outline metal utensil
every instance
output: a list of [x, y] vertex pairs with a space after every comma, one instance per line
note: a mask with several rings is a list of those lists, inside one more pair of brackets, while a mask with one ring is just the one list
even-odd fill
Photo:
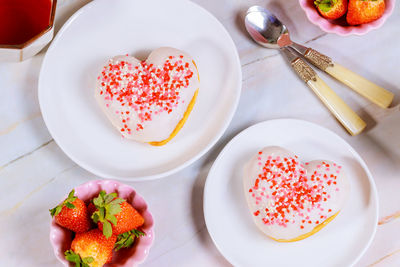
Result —
[[280, 49], [285, 55], [289, 61], [292, 67], [298, 75], [314, 92], [332, 113], [341, 123], [351, 135], [357, 135], [366, 127], [366, 123], [324, 82], [308, 64], [287, 47], [292, 44], [289, 37], [289, 33], [287, 29], [274, 15], [264, 8], [258, 6], [254, 6], [249, 9], [245, 18], [245, 26], [251, 37], [259, 44], [267, 48]]
[[274, 48], [289, 47], [301, 54], [314, 65], [332, 76], [372, 102], [386, 109], [392, 102], [394, 95], [389, 91], [375, 84], [361, 76], [349, 70], [337, 63], [334, 63], [331, 58], [311, 48], [303, 46], [290, 40], [289, 32], [285, 25], [280, 22], [271, 12], [264, 8], [259, 6], [253, 6], [248, 9], [245, 21], [247, 30], [256, 42], [265, 47], [270, 48]]

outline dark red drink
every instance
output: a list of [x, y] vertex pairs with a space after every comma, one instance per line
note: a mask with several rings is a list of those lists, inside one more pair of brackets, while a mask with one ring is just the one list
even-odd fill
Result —
[[51, 14], [52, 2], [51, 0], [0, 0], [0, 45], [13, 45], [22, 44], [49, 27]]

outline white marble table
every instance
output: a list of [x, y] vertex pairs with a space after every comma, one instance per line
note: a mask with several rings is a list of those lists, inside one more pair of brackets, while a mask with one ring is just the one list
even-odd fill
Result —
[[[320, 102], [296, 76], [276, 51], [263, 49], [252, 43], [244, 33], [242, 18], [243, 12], [252, 4], [268, 6], [289, 26], [293, 38], [330, 55], [343, 64], [395, 93], [394, 107], [399, 103], [400, 19], [400, 7], [396, 7], [394, 13], [383, 27], [364, 36], [341, 37], [323, 32], [308, 22], [297, 1], [211, 0], [195, 0], [198, 4], [207, 9], [221, 21], [231, 35], [239, 52], [243, 73], [243, 89], [238, 109], [227, 131], [215, 147], [198, 161], [185, 169], [167, 178], [155, 181], [130, 183], [147, 201], [155, 217], [156, 241], [144, 266], [230, 266], [212, 243], [205, 226], [202, 201], [204, 184], [209, 168], [224, 145], [238, 132], [255, 123], [269, 119], [287, 117], [305, 119], [319, 124], [332, 130], [348, 141], [361, 155], [369, 166], [376, 182], [380, 199], [380, 218], [390, 217], [379, 225], [376, 236], [370, 248], [357, 265], [362, 266], [400, 266], [400, 219], [396, 219], [396, 214], [400, 216], [400, 118], [398, 106], [388, 111], [384, 111], [363, 99], [325, 74], [320, 74], [370, 125], [366, 132], [356, 137], [350, 137], [333, 118]], [[48, 209], [73, 187], [96, 177], [79, 167], [66, 156], [55, 143], [47, 130], [40, 113], [37, 96], [37, 84], [40, 67], [45, 51], [23, 63], [0, 63], [0, 266], [59, 266], [48, 241], [49, 217]], [[65, 0], [59, 2], [56, 20], [56, 32], [72, 13], [85, 4], [89, 0]]]

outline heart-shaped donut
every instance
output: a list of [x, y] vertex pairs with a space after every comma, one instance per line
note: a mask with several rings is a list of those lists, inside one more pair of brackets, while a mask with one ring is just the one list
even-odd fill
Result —
[[162, 47], [153, 51], [144, 62], [128, 55], [112, 57], [102, 69], [98, 77], [95, 92], [95, 97], [98, 103], [110, 121], [119, 131], [126, 138], [155, 145], [163, 145], [172, 139], [182, 127], [189, 115], [195, 103], [199, 87], [199, 77], [196, 65], [192, 58], [184, 52], [174, 48]]
[[243, 180], [246, 199], [254, 221], [259, 229], [272, 239], [282, 242], [289, 242], [301, 240], [310, 236], [320, 230], [336, 217], [344, 205], [349, 193], [349, 184], [343, 168], [338, 164], [325, 160], [315, 160], [304, 164], [292, 152], [280, 147], [273, 146], [262, 149], [251, 159], [245, 167]]

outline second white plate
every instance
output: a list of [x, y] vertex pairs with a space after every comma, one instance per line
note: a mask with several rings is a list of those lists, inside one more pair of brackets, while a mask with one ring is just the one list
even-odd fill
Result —
[[[353, 148], [341, 138], [329, 130], [308, 122], [289, 119], [281, 119], [260, 123], [243, 131], [230, 141], [220, 154], [211, 169], [206, 182], [204, 193], [204, 212], [207, 228], [215, 244], [222, 254], [235, 266], [326, 266], [351, 266], [360, 258], [371, 242], [376, 230], [378, 218], [378, 204], [376, 188], [372, 177], [365, 163]], [[281, 243], [274, 241], [263, 234], [255, 225], [250, 215], [244, 194], [242, 178], [244, 164], [261, 148], [272, 145], [282, 146], [294, 152], [304, 162], [316, 159], [327, 159], [341, 164], [345, 170], [350, 181], [351, 191], [350, 196], [344, 208], [335, 219], [320, 231], [308, 238], [301, 241], [289, 243]]]
[[[39, 82], [39, 97], [42, 114], [49, 130], [54, 139], [66, 154], [82, 167], [99, 176], [123, 180], [139, 180], [162, 177], [172, 173], [186, 166], [200, 157], [220, 138], [231, 120], [239, 99], [241, 87], [241, 68], [235, 45], [223, 26], [208, 12], [190, 1], [178, 0], [167, 1], [159, 0], [142, 1], [138, 0], [96, 0], [88, 4], [71, 17], [60, 31], [48, 50], [42, 66]], [[162, 46], [171, 46], [185, 51], [193, 57], [198, 66], [201, 82], [199, 95], [194, 108], [186, 124], [176, 137], [165, 146], [156, 147], [123, 139], [107, 119], [98, 106], [94, 98], [94, 87], [98, 71], [109, 58], [121, 54], [130, 54], [144, 60], [151, 51]]]

